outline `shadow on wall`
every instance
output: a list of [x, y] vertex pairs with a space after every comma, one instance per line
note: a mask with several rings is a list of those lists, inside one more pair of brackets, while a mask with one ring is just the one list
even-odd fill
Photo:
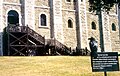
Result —
[[0, 56], [3, 56], [3, 46], [2, 48], [3, 45], [1, 44], [3, 43], [2, 39], [3, 41], [2, 36], [3, 32], [0, 32]]
[[6, 31], [6, 26], [3, 31], [2, 42], [3, 40], [3, 56], [7, 56], [8, 54], [8, 35]]
[[3, 56], [3, 46], [2, 48], [3, 44], [2, 46], [3, 40], [2, 42], [3, 38], [2, 39], [3, 32], [0, 32], [0, 56]]

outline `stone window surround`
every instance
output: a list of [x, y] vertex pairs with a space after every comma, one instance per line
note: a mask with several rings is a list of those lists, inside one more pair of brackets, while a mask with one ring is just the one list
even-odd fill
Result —
[[66, 0], [65, 1], [65, 3], [70, 4], [71, 4], [75, 1], [74, 0], [70, 0], [70, 2]]
[[91, 26], [92, 30], [96, 30], [97, 28], [96, 29], [96, 24], [93, 20], [91, 23]]
[[[42, 28], [48, 28], [48, 16], [45, 12], [41, 12], [39, 15], [39, 20], [38, 18], [39, 22], [39, 26], [37, 27]], [[41, 14], [44, 14], [46, 17], [46, 26], [42, 26], [41, 23]]]
[[15, 3], [3, 2], [3, 4], [8, 5], [12, 5], [21, 6], [21, 4], [17, 3]]
[[115, 23], [112, 23], [111, 27], [112, 25], [112, 31], [116, 32], [114, 31], [116, 31], [116, 27]]
[[[10, 10], [14, 10], [18, 13], [19, 17], [19, 24], [21, 27], [21, 18], [22, 18], [21, 14], [19, 10], [13, 7], [9, 9], [7, 9], [5, 17], [6, 17], [6, 27], [8, 24], [7, 16], [8, 18], [8, 13]], [[21, 4], [17, 3], [15, 3], [3, 2], [3, 5], [10, 5], [17, 6], [21, 6]]]
[[81, 0], [81, 2], [84, 2], [84, 0]]
[[64, 0], [68, 3], [72, 1], [70, 0]]
[[40, 17], [41, 21], [39, 22], [41, 22], [41, 26], [46, 26], [46, 15], [45, 14], [41, 14]]
[[73, 23], [71, 19], [68, 19], [68, 28], [73, 28]]
[[11, 22], [10, 20], [11, 23], [9, 24], [13, 24], [17, 23], [18, 25], [19, 21], [19, 16], [18, 12], [14, 10], [10, 10], [8, 13], [8, 17], [11, 16], [11, 13], [13, 17], [14, 15], [14, 18], [17, 17], [17, 21], [15, 18], [14, 21]]
[[[68, 0], [70, 1], [66, 0], [65, 1], [66, 3], [70, 3], [77, 2], [77, 0]], [[83, 1], [82, 0], [82, 2], [83, 2]]]
[[20, 11], [14, 8], [11, 9], [11, 8], [7, 10], [6, 13], [6, 26], [8, 26], [8, 19], [7, 21], [8, 13], [9, 11], [14, 10], [18, 13], [19, 17], [19, 24], [21, 27], [21, 17], [22, 19]]
[[[67, 21], [67, 28], [69, 29], [73, 29], [74, 27], [74, 23], [72, 22], [74, 22], [72, 18], [70, 16]], [[72, 27], [69, 27], [68, 24], [68, 20], [71, 20], [72, 24]]]

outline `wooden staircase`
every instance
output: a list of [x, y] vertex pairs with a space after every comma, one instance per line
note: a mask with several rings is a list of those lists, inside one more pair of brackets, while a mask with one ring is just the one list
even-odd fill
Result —
[[9, 25], [6, 29], [6, 31], [8, 35], [8, 46], [7, 51], [8, 49], [8, 55], [12, 55], [13, 56], [18, 55], [16, 56], [21, 55], [19, 56], [23, 55], [21, 56], [36, 55], [43, 55], [45, 51], [44, 52], [45, 42], [45, 38], [40, 35], [36, 32], [27, 26], [23, 26]]
[[55, 39], [47, 39], [46, 42], [47, 40], [47, 45], [48, 45], [51, 52], [51, 55], [70, 55], [71, 51], [71, 48], [69, 48], [57, 40]]
[[71, 49], [67, 47], [63, 44], [57, 40], [55, 39], [46, 39], [45, 41], [45, 37], [42, 36], [27, 26], [23, 26], [9, 25], [10, 26], [6, 27], [6, 31], [7, 35], [6, 34], [5, 39], [6, 37], [8, 38], [4, 41], [8, 41], [5, 44], [7, 43], [8, 44], [6, 49], [6, 45], [5, 47], [5, 50], [7, 50], [7, 55], [10, 56], [27, 56], [31, 55], [29, 56], [40, 55], [70, 55]]

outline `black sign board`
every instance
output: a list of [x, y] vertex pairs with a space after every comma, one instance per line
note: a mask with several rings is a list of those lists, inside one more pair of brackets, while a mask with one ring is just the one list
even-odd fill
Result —
[[91, 57], [92, 71], [95, 72], [101, 72], [114, 71], [119, 71], [119, 64], [118, 53], [116, 52], [97, 52], [99, 53], [94, 53], [97, 55], [92, 55]]

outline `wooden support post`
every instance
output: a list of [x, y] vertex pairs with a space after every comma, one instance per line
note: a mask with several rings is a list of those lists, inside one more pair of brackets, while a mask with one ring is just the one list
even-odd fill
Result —
[[105, 70], [104, 75], [105, 76], [107, 76], [107, 72]]
[[[28, 24], [27, 26], [27, 52], [29, 51], [29, 47], [28, 46], [29, 46], [28, 41]], [[29, 54], [27, 54], [27, 55], [28, 55]]]
[[10, 37], [8, 36], [10, 36], [9, 32], [10, 34], [9, 29], [9, 24], [8, 27], [7, 26], [6, 30], [8, 37], [8, 56], [10, 56]]
[[8, 56], [10, 56], [10, 44], [9, 37], [9, 33], [8, 35]]

